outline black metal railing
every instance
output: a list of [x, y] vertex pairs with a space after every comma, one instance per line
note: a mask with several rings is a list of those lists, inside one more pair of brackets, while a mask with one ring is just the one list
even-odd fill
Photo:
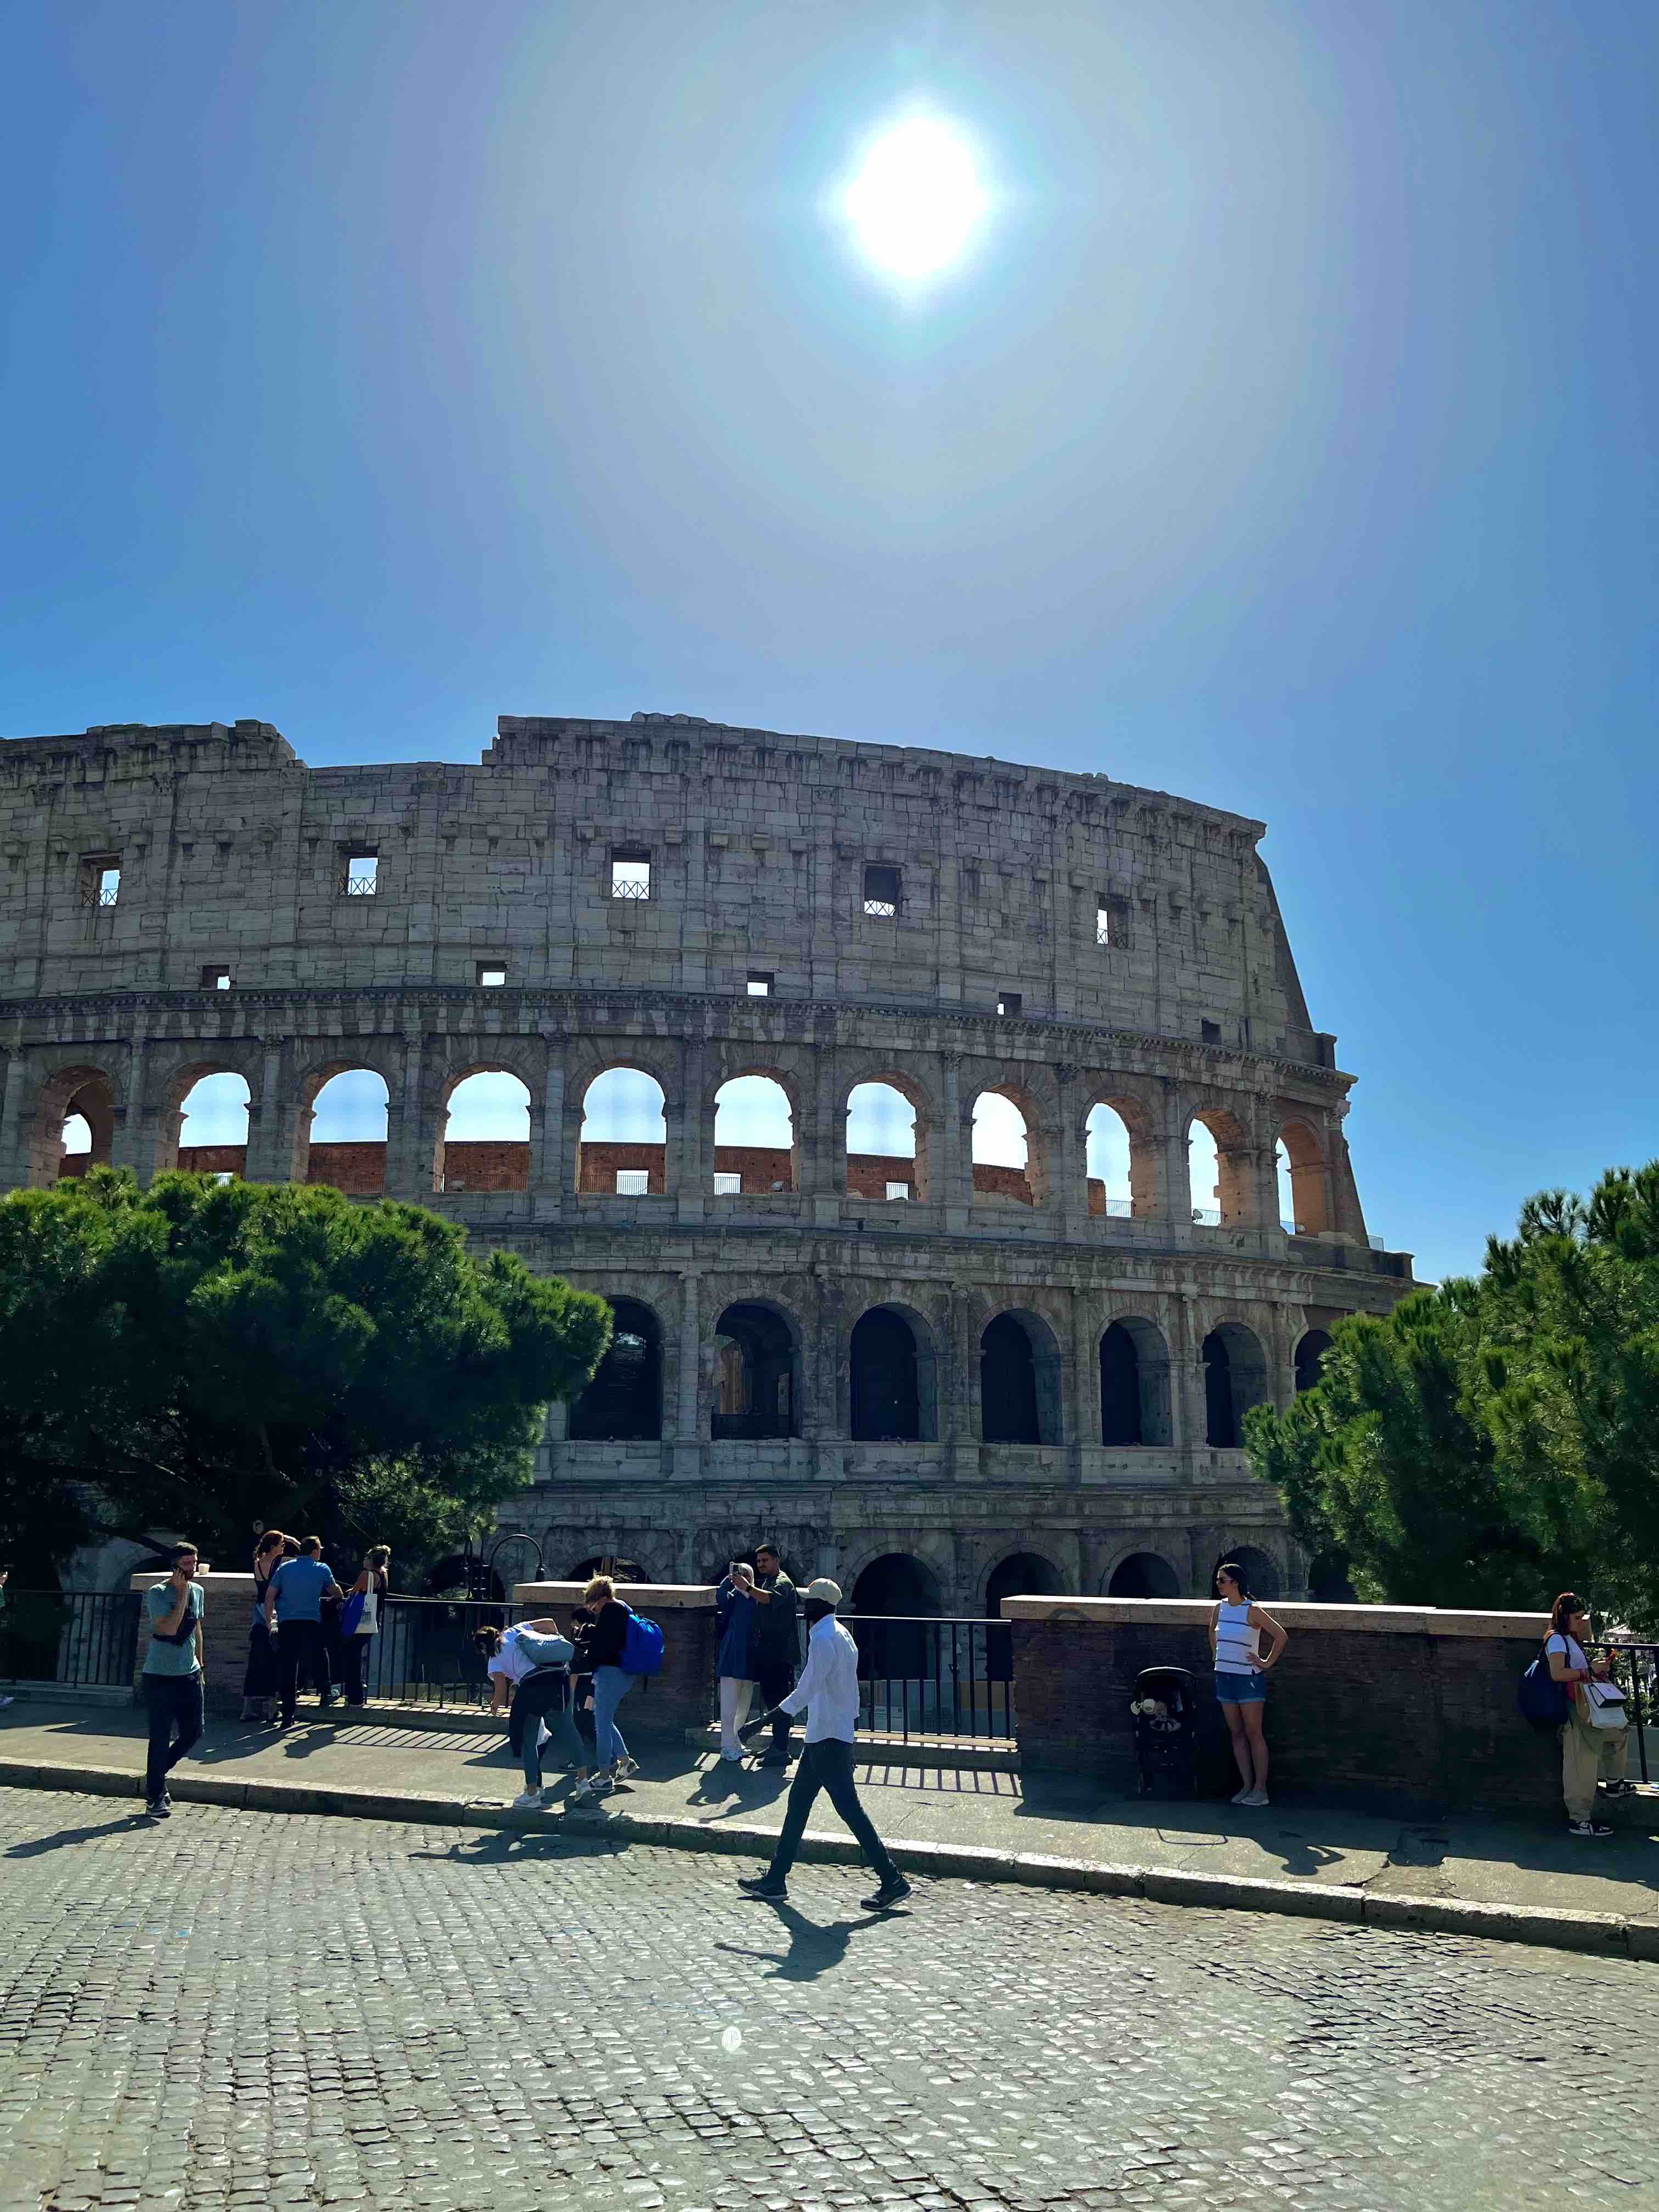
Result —
[[1613, 1637], [1588, 1646], [1589, 1656], [1607, 1656], [1612, 1674], [1626, 1692], [1626, 1711], [1632, 1731], [1640, 1780], [1644, 1784], [1650, 1780], [1645, 1730], [1650, 1726], [1659, 1725], [1659, 1643]]
[[860, 1648], [860, 1728], [904, 1741], [941, 1738], [976, 1741], [1013, 1741], [1012, 1632], [1007, 1624], [980, 1619], [842, 1615]]
[[368, 1640], [364, 1674], [366, 1692], [371, 1700], [460, 1708], [487, 1705], [491, 1694], [485, 1663], [472, 1638], [482, 1626], [507, 1627], [524, 1616], [524, 1609], [509, 1602], [392, 1596], [382, 1601], [379, 1632]]
[[0, 1624], [0, 1680], [58, 1684], [70, 1688], [130, 1686], [133, 1678], [141, 1599], [140, 1593], [7, 1589]]

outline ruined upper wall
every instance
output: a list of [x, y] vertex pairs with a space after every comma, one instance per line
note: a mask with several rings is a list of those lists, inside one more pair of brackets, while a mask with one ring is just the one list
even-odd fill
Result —
[[[482, 963], [500, 963], [514, 986], [628, 988], [744, 994], [750, 969], [771, 975], [776, 996], [994, 1007], [1000, 994], [1019, 993], [1026, 1016], [1073, 1018], [1326, 1064], [1330, 1048], [1312, 1035], [1271, 886], [1255, 851], [1262, 823], [1110, 780], [943, 753], [732, 729], [679, 716], [639, 716], [626, 723], [504, 717], [479, 767], [420, 763], [309, 769], [268, 724], [117, 727], [0, 744], [0, 991], [10, 998], [195, 987], [218, 964], [242, 988], [322, 988], [408, 981], [473, 985]], [[611, 851], [621, 845], [649, 853], [652, 895], [641, 902], [610, 896]], [[892, 919], [865, 912], [865, 867], [900, 869], [902, 901]], [[354, 849], [379, 854], [374, 896], [343, 895], [344, 863]], [[118, 856], [121, 887], [113, 907], [88, 903], [88, 868]], [[1111, 942], [1097, 942], [1103, 904]]]

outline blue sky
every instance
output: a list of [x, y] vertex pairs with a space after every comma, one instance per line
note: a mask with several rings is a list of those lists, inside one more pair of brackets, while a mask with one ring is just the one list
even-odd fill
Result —
[[[1095, 769], [1258, 816], [1311, 1008], [1359, 1079], [1348, 1129], [1370, 1226], [1434, 1274], [1471, 1267], [1526, 1193], [1657, 1153], [1654, 1004], [1654, 100], [1659, 14], [1650, 4], [498, 4], [54, 5], [0, 13], [4, 531], [0, 537], [0, 732], [17, 736], [111, 721], [266, 718], [310, 761], [477, 757], [501, 711], [623, 715], [641, 708]], [[973, 254], [922, 298], [898, 295], [850, 252], [825, 198], [872, 126], [920, 98], [969, 133], [995, 204]]]

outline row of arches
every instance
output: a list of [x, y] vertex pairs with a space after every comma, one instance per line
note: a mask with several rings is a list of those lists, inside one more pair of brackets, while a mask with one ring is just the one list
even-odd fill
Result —
[[[742, 1300], [727, 1305], [714, 1322], [709, 1431], [712, 1440], [768, 1441], [797, 1437], [803, 1395], [799, 1332], [784, 1310], [763, 1300]], [[855, 1443], [932, 1442], [939, 1437], [940, 1377], [934, 1334], [925, 1316], [902, 1304], [869, 1307], [854, 1323], [848, 1341], [850, 1433]], [[1060, 1346], [1048, 1321], [1027, 1309], [1010, 1309], [986, 1323], [978, 1346], [981, 1441], [988, 1444], [1058, 1445], [1065, 1443]], [[570, 1407], [567, 1433], [572, 1441], [623, 1443], [658, 1441], [664, 1434], [663, 1334], [656, 1312], [641, 1299], [612, 1297], [613, 1335], [610, 1349], [586, 1389]], [[1098, 1340], [1099, 1434], [1086, 1440], [1110, 1447], [1169, 1447], [1173, 1440], [1170, 1352], [1162, 1332], [1149, 1318], [1130, 1317], [1110, 1322]], [[1218, 1449], [1238, 1447], [1244, 1413], [1269, 1396], [1267, 1362], [1258, 1338], [1242, 1323], [1228, 1322], [1211, 1331], [1203, 1346], [1206, 1443]], [[1311, 1387], [1329, 1339], [1316, 1328], [1305, 1333], [1297, 1348], [1297, 1388]]]
[[[433, 1188], [459, 1192], [528, 1189], [535, 1103], [523, 1078], [507, 1068], [482, 1066], [452, 1076], [441, 1099], [432, 1167]], [[587, 1195], [660, 1196], [669, 1189], [669, 1123], [662, 1085], [643, 1068], [614, 1065], [598, 1073], [582, 1091], [574, 1188]], [[368, 1066], [325, 1069], [304, 1088], [289, 1164], [295, 1179], [334, 1182], [358, 1194], [385, 1188], [391, 1101], [386, 1076]], [[902, 1073], [854, 1084], [844, 1097], [846, 1195], [868, 1200], [924, 1202], [935, 1196], [926, 1095]], [[730, 1077], [715, 1089], [709, 1188], [713, 1196], [769, 1195], [798, 1190], [801, 1178], [795, 1106], [779, 1073], [754, 1071]], [[1048, 1137], [1020, 1085], [982, 1088], [969, 1106], [969, 1196], [977, 1203], [1036, 1207], [1048, 1200], [1051, 1179]], [[233, 1173], [246, 1171], [252, 1096], [245, 1074], [204, 1066], [176, 1077], [165, 1105], [157, 1164]], [[1089, 1212], [1126, 1218], [1151, 1218], [1158, 1206], [1158, 1147], [1146, 1108], [1123, 1099], [1092, 1104], [1081, 1130], [1083, 1180]], [[117, 1106], [109, 1078], [93, 1068], [65, 1070], [47, 1086], [31, 1160], [32, 1180], [46, 1183], [111, 1157]], [[1208, 1107], [1194, 1115], [1186, 1128], [1187, 1195], [1194, 1223], [1222, 1226], [1252, 1219], [1252, 1150], [1233, 1115]], [[1325, 1152], [1312, 1126], [1286, 1119], [1273, 1141], [1279, 1215], [1284, 1228], [1316, 1232], [1329, 1225]]]

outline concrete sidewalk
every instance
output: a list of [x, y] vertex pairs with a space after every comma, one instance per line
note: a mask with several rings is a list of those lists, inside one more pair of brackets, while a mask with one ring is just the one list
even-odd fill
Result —
[[[1144, 1801], [1057, 1778], [890, 1765], [861, 1766], [859, 1784], [878, 1830], [913, 1873], [1030, 1882], [1389, 1924], [1415, 1924], [1659, 1960], [1659, 1788], [1615, 1808], [1619, 1832], [1602, 1843], [1575, 1841], [1557, 1826], [1461, 1815], [1413, 1823], [1290, 1801], [1255, 1812], [1221, 1803]], [[290, 1734], [217, 1721], [171, 1782], [175, 1799], [550, 1831], [617, 1848], [632, 1839], [762, 1855], [781, 1824], [789, 1778], [665, 1742], [635, 1742], [644, 1771], [634, 1790], [606, 1796], [597, 1809], [524, 1815], [507, 1811], [521, 1780], [504, 1739], [434, 1718], [429, 1729], [302, 1712]], [[22, 1694], [0, 1714], [0, 1784], [137, 1796], [144, 1752], [143, 1714], [131, 1708], [37, 1702]], [[822, 1799], [822, 1825], [809, 1832], [808, 1857], [857, 1857]]]

